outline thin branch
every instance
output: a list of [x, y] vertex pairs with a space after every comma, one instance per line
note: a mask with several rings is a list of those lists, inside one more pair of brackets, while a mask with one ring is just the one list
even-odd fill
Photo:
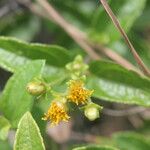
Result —
[[92, 46], [94, 46], [94, 47], [105, 55], [109, 58], [116, 62], [122, 66], [130, 70], [132, 70], [136, 72], [142, 76], [143, 75], [141, 71], [139, 70], [132, 64], [124, 58], [109, 48], [103, 46], [99, 44], [97, 46], [96, 44]]
[[37, 0], [37, 1], [43, 9], [44, 7], [44, 12], [40, 12], [36, 5], [35, 5], [32, 3], [29, 4], [30, 0], [25, 0], [25, 2], [20, 0], [16, 0], [20, 3], [23, 4], [27, 7], [33, 12], [37, 15], [42, 16], [40, 17], [46, 18], [54, 22], [58, 25], [63, 29], [64, 29], [69, 36], [82, 48], [86, 51], [91, 58], [95, 60], [100, 59], [100, 56], [88, 45], [89, 44], [84, 41], [84, 33], [79, 30], [70, 24], [55, 10], [47, 1], [48, 0]]
[[[75, 27], [69, 23], [68, 22], [64, 24], [67, 26], [61, 25], [61, 26], [65, 31], [68, 30], [68, 26], [71, 27], [72, 30], [71, 31], [73, 33], [73, 40], [77, 42], [75, 43], [78, 43], [78, 45], [83, 45], [81, 46], [84, 50], [89, 51], [88, 54], [91, 55], [91, 51], [93, 51], [92, 53], [94, 52], [94, 58], [96, 54], [94, 51], [94, 50], [95, 48], [102, 52], [103, 53], [108, 57], [121, 65], [126, 68], [129, 69], [133, 70], [140, 74], [141, 74], [139, 70], [133, 65], [128, 61], [120, 55], [116, 53], [112, 50], [108, 48], [104, 47], [100, 45], [96, 45], [96, 44], [90, 42], [86, 36], [85, 34]], [[58, 16], [62, 18], [61, 15], [48, 3], [46, 3], [46, 4], [50, 6], [55, 13], [53, 13], [53, 16], [51, 13], [51, 9], [49, 11], [49, 8], [48, 6], [46, 6], [47, 8], [48, 7], [46, 10], [45, 8], [45, 2], [43, 8], [45, 9], [41, 9], [40, 9], [37, 4], [33, 3], [30, 3], [29, 5], [30, 0], [16, 0], [20, 3], [24, 5], [28, 8], [30, 9], [30, 11], [39, 16], [43, 18], [49, 19], [50, 20], [56, 23], [60, 26], [59, 22], [57, 21], [58, 17], [57, 18], [53, 17], [56, 15], [54, 15], [56, 12], [57, 16]], [[70, 37], [72, 34], [70, 36], [70, 32], [69, 33], [67, 32]], [[40, 2], [43, 0], [39, 0]], [[96, 60], [97, 58], [97, 56], [96, 55]], [[89, 50], [90, 48], [90, 52]]]
[[134, 48], [127, 35], [121, 26], [119, 21], [118, 20], [109, 6], [106, 0], [100, 0], [100, 1], [108, 14], [115, 26], [121, 34], [126, 42], [132, 53], [136, 61], [140, 68], [143, 72], [145, 75], [150, 76], [150, 72], [149, 70], [145, 65], [138, 54]]
[[146, 111], [146, 108], [142, 107], [132, 107], [134, 108], [130, 108], [125, 110], [114, 110], [106, 108], [104, 108], [103, 113], [107, 115], [116, 117], [127, 116], [134, 115], [138, 113], [140, 113]]
[[[52, 18], [54, 19], [56, 23], [62, 27], [78, 44], [83, 48], [89, 52], [87, 53], [94, 57], [92, 58], [98, 59], [97, 57], [97, 53], [96, 55], [93, 48], [92, 50], [92, 46], [91, 48], [90, 45], [86, 44], [89, 43], [86, 36], [85, 35], [85, 34], [75, 27], [70, 24], [71, 23], [66, 22], [62, 16], [45, 0], [37, 0], [49, 13], [51, 17]], [[139, 73], [135, 67], [130, 63], [122, 57], [119, 55], [101, 46], [101, 48], [100, 48], [102, 52], [106, 54], [107, 56], [113, 60], [114, 60], [121, 65], [127, 68], [127, 69], [131, 69]], [[111, 55], [112, 54], [114, 55]]]
[[63, 28], [70, 37], [72, 37], [73, 40], [77, 42], [76, 43], [84, 49], [85, 49], [87, 53], [88, 53], [91, 58], [96, 59], [100, 59], [100, 56], [98, 55], [97, 54], [87, 43], [83, 40], [85, 35], [79, 30], [66, 21], [51, 5], [51, 4], [46, 1], [48, 0], [37, 0], [38, 3], [46, 10], [48, 14], [46, 15], [49, 15], [50, 19], [52, 18], [54, 22]]

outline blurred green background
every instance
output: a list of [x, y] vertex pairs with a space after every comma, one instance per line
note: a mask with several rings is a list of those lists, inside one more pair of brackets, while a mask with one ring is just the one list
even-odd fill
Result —
[[[122, 150], [150, 150], [150, 110], [147, 110], [141, 113], [129, 116], [124, 116], [116, 117], [104, 112], [101, 113], [101, 118], [93, 122], [88, 121], [81, 113], [82, 112], [73, 113], [72, 121], [67, 124], [62, 124], [54, 129], [48, 129], [47, 134], [45, 134], [43, 130], [42, 133], [47, 150], [66, 150], [81, 144], [82, 143], [92, 143], [112, 145], [116, 146]], [[14, 37], [27, 42], [31, 42], [51, 44], [59, 45], [64, 47], [71, 51], [73, 56], [77, 54], [81, 54], [85, 55], [85, 53], [59, 26], [48, 20], [36, 15], [25, 6], [17, 2], [17, 0], [0, 0], [0, 36], [5, 36]], [[98, 0], [48, 0], [60, 13], [64, 18], [84, 32], [86, 33], [91, 41], [102, 44], [112, 49], [134, 64], [136, 64], [128, 48], [125, 44], [119, 33], [117, 31]], [[112, 9], [115, 13], [136, 49], [138, 53], [146, 65], [150, 67], [150, 0], [109, 0], [109, 3]], [[12, 149], [12, 144], [14, 135], [14, 131], [10, 131], [8, 141], [0, 141], [0, 149], [3, 150]], [[12, 74], [0, 68], [0, 90], [2, 91], [7, 81]], [[123, 109], [130, 108], [129, 105], [112, 103], [102, 101], [100, 102], [105, 108], [116, 109]], [[34, 118], [38, 120], [37, 112], [39, 108], [37, 107], [32, 113]], [[123, 134], [115, 133], [119, 131], [124, 132]], [[46, 126], [46, 124], [42, 124], [41, 126]]]

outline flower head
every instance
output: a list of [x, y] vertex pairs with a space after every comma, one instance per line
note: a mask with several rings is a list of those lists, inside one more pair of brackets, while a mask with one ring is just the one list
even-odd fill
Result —
[[68, 115], [66, 111], [66, 109], [63, 103], [62, 103], [58, 101], [53, 101], [50, 106], [47, 113], [45, 115], [42, 119], [45, 120], [50, 120], [51, 122], [52, 127], [54, 125], [56, 125], [62, 121], [68, 121], [70, 117]]
[[85, 89], [84, 86], [83, 82], [79, 80], [72, 80], [69, 84], [69, 89], [67, 99], [77, 104], [77, 105], [79, 104], [83, 104], [87, 103], [88, 98], [90, 97], [93, 92], [93, 89], [92, 91], [90, 90]]

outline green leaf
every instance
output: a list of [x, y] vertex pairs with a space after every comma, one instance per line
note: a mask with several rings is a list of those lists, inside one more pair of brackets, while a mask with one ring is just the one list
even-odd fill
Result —
[[35, 59], [45, 59], [47, 64], [47, 65], [57, 67], [62, 67], [71, 60], [70, 57], [69, 51], [61, 47], [53, 45], [37, 44], [31, 44], [23, 42], [13, 38], [1, 37], [0, 38], [0, 67], [1, 67], [9, 71], [13, 72], [20, 66], [25, 64], [25, 63]]
[[145, 138], [143, 135], [135, 133], [127, 132], [125, 133], [119, 133], [114, 135], [113, 137], [115, 141], [117, 146], [122, 150], [149, 150], [150, 148], [150, 139]]
[[1, 97], [0, 102], [0, 108], [2, 111], [4, 115], [11, 123], [13, 127], [16, 127], [18, 122], [19, 121], [21, 116], [27, 111], [31, 109], [33, 102], [33, 98], [27, 93], [26, 88], [27, 83], [33, 79], [35, 77], [40, 76], [44, 65], [44, 61], [42, 60], [38, 60], [31, 62], [18, 69], [15, 73], [9, 80], [6, 85]]
[[7, 138], [9, 130], [11, 126], [9, 122], [5, 117], [1, 116], [0, 117], [0, 138], [1, 140], [5, 140]]
[[87, 84], [90, 89], [94, 89], [94, 93], [93, 96], [107, 101], [117, 102], [129, 104], [135, 104], [145, 106], [150, 106], [150, 80], [146, 78], [140, 76], [136, 73], [132, 71], [130, 71], [117, 64], [111, 62], [99, 61], [94, 61], [94, 62], [90, 64], [90, 70], [93, 75], [89, 77], [88, 82]]
[[39, 129], [36, 123], [33, 118], [29, 112], [28, 112], [24, 114], [19, 123], [15, 139], [14, 150], [45, 150], [45, 149], [42, 137], [41, 136]]
[[[146, 1], [147, 0], [119, 0], [121, 1], [115, 0], [111, 0], [110, 2], [110, 6], [119, 20], [121, 24], [121, 25], [125, 30], [127, 32], [130, 30], [134, 22], [141, 14], [144, 8]], [[104, 43], [108, 43], [113, 42], [121, 38], [121, 36], [120, 34], [114, 26], [111, 20], [108, 16], [102, 5], [100, 7], [94, 14], [92, 22], [93, 26], [92, 33], [93, 36], [90, 36], [95, 39], [93, 40], [99, 41]]]
[[91, 145], [87, 146], [84, 146], [72, 149], [75, 150], [116, 150], [118, 149], [107, 146]]

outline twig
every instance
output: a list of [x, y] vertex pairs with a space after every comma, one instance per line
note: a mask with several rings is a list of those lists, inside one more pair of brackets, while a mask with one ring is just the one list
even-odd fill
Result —
[[63, 28], [70, 37], [72, 37], [73, 40], [77, 42], [76, 43], [84, 49], [85, 49], [87, 53], [88, 53], [91, 58], [96, 59], [100, 59], [100, 56], [98, 55], [97, 54], [83, 39], [84, 39], [84, 33], [83, 33], [79, 30], [70, 24], [55, 10], [47, 1], [48, 0], [37, 0], [38, 3], [46, 10], [47, 10], [48, 16], [49, 14], [50, 19], [52, 18], [55, 23], [56, 23]]
[[150, 72], [149, 70], [145, 65], [138, 54], [134, 48], [127, 35], [121, 26], [120, 23], [112, 11], [108, 4], [106, 0], [100, 0], [100, 1], [108, 14], [115, 26], [121, 34], [129, 47], [136, 61], [140, 68], [143, 72], [145, 75], [150, 76]]
[[[56, 23], [62, 27], [78, 44], [86, 50], [87, 50], [90, 55], [97, 59], [97, 54], [95, 54], [94, 49], [93, 49], [86, 43], [89, 43], [86, 36], [85, 37], [84, 33], [79, 30], [64, 20], [52, 6], [45, 0], [37, 0], [46, 10], [47, 8], [47, 12], [49, 12], [50, 16], [54, 19]], [[139, 73], [135, 67], [130, 63], [122, 57], [117, 54], [113, 53], [113, 50], [112, 52], [109, 50], [101, 46], [100, 50], [104, 53], [110, 58], [128, 69], [131, 69]]]
[[52, 20], [54, 22], [64, 29], [69, 36], [72, 37], [73, 40], [77, 42], [76, 43], [86, 51], [91, 58], [97, 60], [95, 59], [100, 59], [100, 56], [98, 55], [97, 54], [83, 39], [84, 39], [84, 34], [73, 26], [71, 25], [66, 21], [65, 21], [63, 17], [59, 15], [57, 11], [45, 0], [37, 0], [40, 5], [41, 6], [43, 7], [45, 12], [44, 13], [39, 11], [39, 10], [36, 5], [35, 5], [31, 3], [29, 5], [29, 0], [26, 0], [26, 2], [20, 0], [16, 0], [20, 3], [23, 4], [27, 7], [33, 12], [37, 15], [38, 15], [44, 18]]
[[132, 64], [121, 56], [109, 48], [103, 46], [99, 44], [97, 46], [95, 43], [94, 47], [98, 50], [104, 54], [109, 58], [116, 62], [122, 66], [130, 70], [132, 70], [136, 72], [141, 75], [143, 75], [141, 71], [139, 70]]
[[144, 111], [146, 111], [146, 108], [142, 107], [132, 107], [134, 108], [130, 108], [125, 110], [114, 110], [106, 108], [104, 108], [103, 113], [110, 116], [120, 117], [123, 116], [128, 116], [143, 112]]
[[[64, 26], [61, 25], [62, 28], [66, 31], [68, 27], [68, 23], [70, 28], [71, 25], [72, 32], [74, 37], [73, 39], [79, 44], [77, 45], [83, 45], [81, 46], [84, 50], [89, 51], [88, 54], [91, 55], [91, 51], [93, 51], [92, 53], [94, 52], [94, 57], [96, 56], [97, 59], [97, 55], [94, 51], [95, 48], [96, 48], [106, 55], [108, 57], [121, 65], [126, 68], [129, 69], [133, 70], [140, 74], [141, 74], [138, 69], [134, 67], [131, 63], [121, 56], [113, 51], [100, 45], [95, 45], [95, 44], [90, 42], [87, 38], [85, 34], [75, 27], [67, 22], [67, 24], [65, 23], [66, 26], [62, 25]], [[44, 3], [43, 9], [40, 11], [39, 7], [34, 3], [35, 4], [31, 3], [30, 4], [25, 2], [21, 0], [17, 0], [18, 2], [23, 4], [30, 9], [30, 11], [37, 15], [50, 20], [58, 24], [60, 27], [60, 25], [58, 21], [56, 22], [57, 18], [54, 17], [54, 13], [52, 16], [51, 12], [51, 9], [50, 10], [48, 9], [49, 7], [45, 10], [45, 3]], [[54, 10], [59, 16], [60, 18], [60, 14]], [[50, 9], [52, 6], [48, 3], [46, 3], [48, 5], [50, 5]], [[43, 0], [39, 0], [40, 3]], [[29, 0], [24, 0], [27, 1], [31, 1]], [[71, 36], [69, 31], [68, 35], [69, 34]], [[77, 41], [78, 39], [78, 43]], [[90, 48], [90, 52], [89, 50]]]

